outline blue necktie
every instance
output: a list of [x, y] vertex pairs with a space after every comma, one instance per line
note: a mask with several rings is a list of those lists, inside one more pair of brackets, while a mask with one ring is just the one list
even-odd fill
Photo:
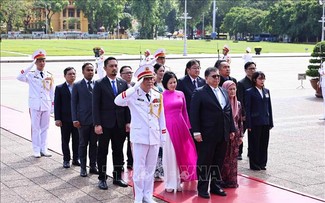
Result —
[[115, 83], [115, 81], [112, 81], [112, 87], [114, 95], [115, 97], [117, 94], [117, 89]]

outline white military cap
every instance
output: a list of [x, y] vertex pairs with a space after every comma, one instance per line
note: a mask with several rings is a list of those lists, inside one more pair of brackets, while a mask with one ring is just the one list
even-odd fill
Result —
[[152, 65], [153, 64], [149, 64], [145, 63], [146, 64], [140, 64], [139, 68], [135, 71], [134, 76], [137, 77], [138, 81], [142, 78], [147, 78], [154, 77], [154, 69]]
[[157, 50], [154, 55], [154, 58], [163, 57], [165, 57], [166, 53], [165, 49], [161, 48]]
[[46, 51], [42, 49], [39, 49], [35, 51], [32, 56], [33, 59], [45, 59], [46, 57]]

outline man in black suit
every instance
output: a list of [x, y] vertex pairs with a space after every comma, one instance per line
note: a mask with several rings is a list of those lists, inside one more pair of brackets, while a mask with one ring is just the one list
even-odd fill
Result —
[[[246, 75], [242, 80], [238, 81], [237, 86], [237, 100], [241, 102], [242, 110], [244, 118], [244, 132], [245, 134], [246, 126], [246, 121], [245, 114], [246, 116], [245, 109], [245, 91], [253, 86], [251, 79], [253, 74], [256, 70], [256, 64], [253, 62], [247, 62], [244, 66], [245, 71]], [[238, 160], [242, 160], [243, 144], [243, 142], [239, 147], [239, 153], [237, 158]]]
[[95, 133], [99, 136], [98, 159], [97, 161], [99, 169], [99, 182], [98, 187], [104, 190], [109, 189], [106, 182], [107, 176], [106, 172], [107, 166], [107, 158], [109, 142], [111, 139], [112, 143], [112, 152], [114, 169], [113, 170], [113, 184], [123, 187], [128, 187], [127, 183], [123, 180], [121, 176], [123, 165], [123, 146], [126, 136], [126, 131], [129, 131], [130, 127], [129, 125], [130, 121], [130, 113], [128, 107], [117, 106], [114, 102], [115, 97], [120, 93], [127, 90], [128, 86], [125, 80], [116, 77], [118, 72], [118, 63], [116, 59], [112, 57], [108, 57], [104, 62], [104, 69], [107, 76], [95, 82], [93, 94], [93, 106], [92, 104], [93, 117], [95, 128]]
[[219, 85], [221, 88], [223, 84], [226, 80], [230, 80], [233, 81], [237, 86], [237, 80], [234, 78], [230, 76], [230, 64], [225, 60], [217, 60], [217, 61], [214, 66], [214, 67], [218, 68], [220, 76], [220, 80]]
[[92, 112], [92, 94], [93, 84], [94, 68], [91, 63], [85, 63], [82, 67], [82, 73], [84, 77], [81, 81], [76, 82], [72, 90], [71, 105], [72, 119], [74, 127], [78, 128], [79, 134], [79, 155], [81, 167], [80, 176], [85, 177], [87, 176], [86, 166], [87, 158], [87, 147], [89, 143], [89, 150], [90, 168], [89, 173], [98, 174], [98, 171], [96, 166], [97, 156], [97, 137], [94, 132]]
[[72, 67], [68, 67], [64, 69], [64, 77], [66, 81], [63, 84], [56, 86], [55, 92], [54, 105], [54, 109], [55, 125], [61, 128], [61, 142], [63, 157], [63, 168], [70, 168], [70, 161], [71, 159], [69, 146], [70, 138], [70, 134], [72, 138], [72, 150], [73, 158], [72, 165], [80, 166], [79, 159], [78, 151], [79, 143], [79, 136], [78, 129], [73, 126], [72, 118], [71, 113], [71, 96], [72, 90], [76, 76], [76, 70]]
[[229, 101], [228, 94], [224, 89], [218, 87], [220, 77], [218, 69], [214, 67], [211, 67], [206, 69], [205, 73], [206, 85], [194, 91], [191, 103], [190, 119], [194, 137], [197, 143], [198, 157], [197, 165], [198, 183], [198, 196], [205, 198], [211, 198], [208, 189], [210, 179], [210, 192], [217, 195], [226, 196], [226, 193], [220, 188], [219, 184], [221, 181], [221, 176], [220, 172], [222, 167], [227, 148], [227, 143], [231, 137], [235, 136], [235, 129], [232, 114], [231, 105]]
[[192, 95], [194, 90], [199, 87], [204, 86], [206, 83], [204, 79], [199, 76], [201, 67], [200, 66], [200, 62], [197, 60], [190, 60], [186, 65], [185, 73], [184, 77], [179, 79], [177, 85], [176, 89], [183, 92], [185, 96], [187, 109], [188, 114], [190, 111], [190, 107]]
[[[127, 82], [128, 86], [129, 87], [130, 87], [134, 86], [135, 82], [132, 82], [132, 78], [133, 74], [132, 69], [130, 66], [124, 65], [126, 66], [122, 66], [120, 70], [120, 74], [121, 78], [125, 80]], [[127, 168], [131, 170], [133, 169], [133, 157], [131, 148], [130, 133], [131, 132], [126, 132], [127, 142]], [[124, 164], [124, 160], [123, 158], [123, 162]]]

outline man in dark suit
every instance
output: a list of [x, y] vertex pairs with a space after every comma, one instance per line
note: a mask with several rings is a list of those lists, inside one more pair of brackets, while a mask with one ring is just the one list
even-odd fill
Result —
[[225, 60], [217, 60], [217, 61], [214, 66], [214, 67], [218, 68], [220, 76], [220, 80], [219, 85], [221, 88], [223, 84], [226, 80], [230, 80], [233, 81], [237, 86], [237, 80], [234, 78], [230, 76], [230, 64]]
[[55, 125], [61, 128], [61, 142], [63, 157], [63, 168], [70, 168], [70, 161], [71, 159], [69, 146], [70, 138], [70, 134], [72, 138], [72, 150], [73, 158], [72, 165], [80, 166], [79, 159], [78, 151], [79, 143], [79, 136], [78, 129], [73, 126], [72, 118], [71, 113], [71, 96], [72, 90], [76, 76], [76, 70], [72, 67], [68, 67], [64, 69], [64, 76], [66, 80], [63, 84], [56, 86], [55, 92], [54, 105], [54, 109]]
[[[133, 74], [132, 69], [131, 67], [126, 65], [127, 66], [122, 66], [120, 70], [120, 74], [121, 78], [125, 80], [127, 82], [128, 86], [129, 87], [130, 87], [134, 86], [135, 82], [132, 82], [132, 76]], [[133, 169], [133, 157], [131, 148], [130, 133], [131, 132], [126, 132], [127, 142], [127, 168], [131, 170]], [[124, 164], [124, 161], [123, 162]]]
[[191, 103], [190, 119], [194, 137], [197, 143], [198, 157], [197, 165], [198, 183], [198, 196], [205, 198], [211, 198], [208, 189], [210, 179], [210, 193], [225, 196], [227, 194], [220, 188], [219, 184], [221, 181], [221, 176], [220, 172], [222, 167], [227, 148], [227, 143], [231, 137], [235, 136], [235, 130], [231, 107], [228, 96], [228, 93], [223, 89], [218, 86], [220, 77], [218, 69], [214, 67], [211, 67], [206, 69], [205, 73], [206, 85], [194, 91]]
[[[256, 70], [256, 64], [253, 62], [247, 62], [244, 66], [245, 71], [246, 75], [242, 80], [238, 81], [237, 86], [237, 100], [241, 102], [242, 110], [244, 118], [244, 132], [245, 134], [246, 127], [245, 114], [246, 116], [245, 109], [245, 91], [253, 86], [251, 79], [253, 74]], [[239, 153], [237, 158], [238, 160], [242, 160], [243, 144], [243, 142], [239, 147]]]
[[201, 67], [200, 66], [200, 62], [197, 60], [190, 60], [186, 65], [185, 73], [184, 77], [179, 79], [177, 85], [176, 89], [183, 92], [185, 96], [187, 109], [188, 114], [190, 111], [190, 107], [192, 95], [194, 90], [199, 87], [204, 86], [206, 83], [204, 79], [199, 76]]
[[85, 77], [83, 79], [75, 83], [72, 91], [71, 104], [72, 119], [74, 127], [78, 128], [79, 134], [79, 155], [81, 167], [80, 176], [85, 177], [87, 176], [86, 166], [87, 156], [87, 147], [89, 143], [89, 150], [90, 168], [89, 173], [98, 174], [98, 171], [96, 166], [97, 156], [97, 137], [94, 132], [92, 112], [92, 94], [93, 84], [94, 68], [91, 63], [85, 63], [82, 67], [82, 73]]
[[128, 86], [125, 80], [116, 77], [118, 72], [118, 63], [116, 59], [112, 57], [108, 57], [104, 62], [104, 69], [107, 76], [95, 82], [93, 94], [93, 106], [92, 104], [93, 117], [95, 128], [95, 133], [99, 136], [98, 159], [97, 161], [99, 169], [99, 182], [98, 187], [104, 190], [108, 189], [106, 181], [107, 177], [106, 170], [109, 141], [112, 140], [112, 152], [114, 169], [113, 170], [113, 184], [123, 187], [128, 187], [127, 183], [123, 180], [121, 176], [123, 165], [123, 146], [126, 136], [126, 131], [129, 131], [130, 127], [129, 125], [130, 121], [130, 113], [128, 107], [117, 106], [114, 102], [115, 97], [120, 93], [127, 90]]
[[253, 87], [246, 90], [245, 95], [246, 124], [247, 124], [249, 148], [249, 161], [250, 169], [255, 170], [266, 170], [268, 145], [269, 141], [269, 135], [270, 131], [273, 127], [273, 122], [272, 109], [270, 95], [270, 91], [264, 87], [265, 75], [262, 71], [258, 71], [253, 74], [252, 79]]

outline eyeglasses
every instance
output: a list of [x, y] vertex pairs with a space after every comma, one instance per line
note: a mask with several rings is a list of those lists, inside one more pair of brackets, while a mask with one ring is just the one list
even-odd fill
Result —
[[133, 72], [123, 72], [125, 73], [120, 73], [123, 74], [133, 74]]
[[196, 70], [200, 70], [202, 68], [199, 66], [197, 67], [191, 67], [191, 69]]
[[215, 75], [211, 75], [211, 77], [215, 79], [218, 78], [219, 80], [220, 76], [221, 75], [217, 74]]

